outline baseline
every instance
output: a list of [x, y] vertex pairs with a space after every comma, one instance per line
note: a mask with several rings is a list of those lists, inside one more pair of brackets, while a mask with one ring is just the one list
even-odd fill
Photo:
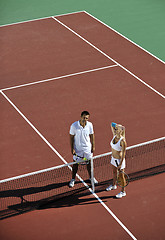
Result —
[[[165, 64], [165, 62], [150, 52], [139, 45], [122, 34], [113, 28], [103, 22], [85, 10], [81, 10], [83, 11], [77, 11], [69, 13], [62, 14], [56, 15], [54, 17], [56, 17], [70, 15], [84, 12], [85, 13], [87, 14], [98, 21], [99, 22], [101, 23], [115, 32], [127, 40], [135, 45], [149, 54], [161, 62]], [[12, 26], [10, 25], [20, 24], [28, 22], [41, 20], [45, 19], [52, 18], [53, 16], [47, 16], [49, 17], [45, 17], [33, 19], [17, 22], [8, 24], [0, 25], [0, 29], [2, 27]]]
[[[33, 19], [22, 21], [8, 24], [0, 25], [0, 29], [2, 27], [6, 27], [14, 25], [19, 24], [30, 22], [41, 20], [52, 18], [54, 16], [47, 16], [49, 17], [45, 17]], [[73, 12], [64, 14], [56, 15], [57, 16], [64, 16], [68, 15], [73, 14], [84, 12], [86, 11], [75, 11], [77, 12]]]

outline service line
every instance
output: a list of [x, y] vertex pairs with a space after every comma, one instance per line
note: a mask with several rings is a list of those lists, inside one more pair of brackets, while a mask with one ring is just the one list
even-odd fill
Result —
[[61, 79], [66, 78], [73, 76], [79, 75], [92, 72], [98, 71], [106, 69], [111, 68], [118, 66], [117, 64], [113, 64], [115, 65], [111, 65], [107, 66], [94, 69], [82, 71], [83, 72], [79, 72], [66, 75], [52, 78], [43, 80], [41, 80], [34, 82], [29, 83], [15, 86], [2, 89], [0, 91], [5, 91], [18, 88], [25, 87], [32, 85], [34, 85], [46, 82], [53, 81]]
[[158, 94], [160, 96], [165, 99], [165, 96], [159, 92], [155, 89], [140, 78], [134, 74], [122, 65], [108, 55], [98, 48], [93, 44], [87, 40], [79, 34], [73, 30], [65, 24], [63, 23], [55, 17], [52, 17], [52, 18], [66, 28], [74, 34], [84, 41], [92, 47], [98, 51], [112, 61], [117, 65], [123, 69], [125, 71], [131, 75], [135, 78], [142, 83], [151, 90]]

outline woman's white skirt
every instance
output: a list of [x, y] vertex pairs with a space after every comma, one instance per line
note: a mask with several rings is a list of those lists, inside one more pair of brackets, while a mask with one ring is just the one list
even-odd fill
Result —
[[[111, 162], [110, 162], [113, 166], [117, 167], [116, 160], [119, 166], [121, 160], [119, 159], [117, 159], [112, 156], [111, 158]], [[124, 157], [121, 167], [121, 169], [124, 169], [126, 165], [125, 160], [125, 159]]]

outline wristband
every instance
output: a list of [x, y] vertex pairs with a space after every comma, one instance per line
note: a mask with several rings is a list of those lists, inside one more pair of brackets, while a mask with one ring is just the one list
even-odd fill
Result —
[[116, 123], [112, 122], [111, 126], [112, 124], [112, 127], [116, 128], [114, 127], [116, 127]]

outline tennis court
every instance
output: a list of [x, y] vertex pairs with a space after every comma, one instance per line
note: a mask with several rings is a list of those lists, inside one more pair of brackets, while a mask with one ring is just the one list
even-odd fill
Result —
[[[72, 157], [70, 153], [69, 136], [69, 128], [71, 123], [79, 119], [81, 111], [88, 110], [91, 115], [90, 121], [94, 124], [96, 140], [96, 156], [110, 151], [109, 142], [111, 138], [110, 121], [121, 122], [126, 128], [126, 137], [128, 146], [139, 144], [164, 137], [165, 99], [164, 76], [165, 71], [164, 62], [138, 46], [85, 11], [4, 26], [0, 27], [0, 32], [3, 37], [4, 50], [2, 64], [0, 93], [2, 118], [1, 123], [2, 128], [1, 135], [3, 141], [1, 145], [2, 149], [1, 179], [6, 179], [35, 171], [60, 165], [67, 162], [72, 162]], [[2, 239], [22, 239], [22, 234], [27, 239], [45, 238], [56, 239], [70, 239], [74, 236], [80, 239], [163, 239], [165, 235], [163, 230], [164, 168], [163, 173], [137, 181], [131, 182], [127, 188], [127, 196], [119, 201], [114, 198], [116, 191], [106, 192], [103, 189], [93, 196], [88, 190], [83, 194], [71, 196], [54, 202], [41, 209], [34, 209], [28, 212], [12, 212], [0, 222]]]

